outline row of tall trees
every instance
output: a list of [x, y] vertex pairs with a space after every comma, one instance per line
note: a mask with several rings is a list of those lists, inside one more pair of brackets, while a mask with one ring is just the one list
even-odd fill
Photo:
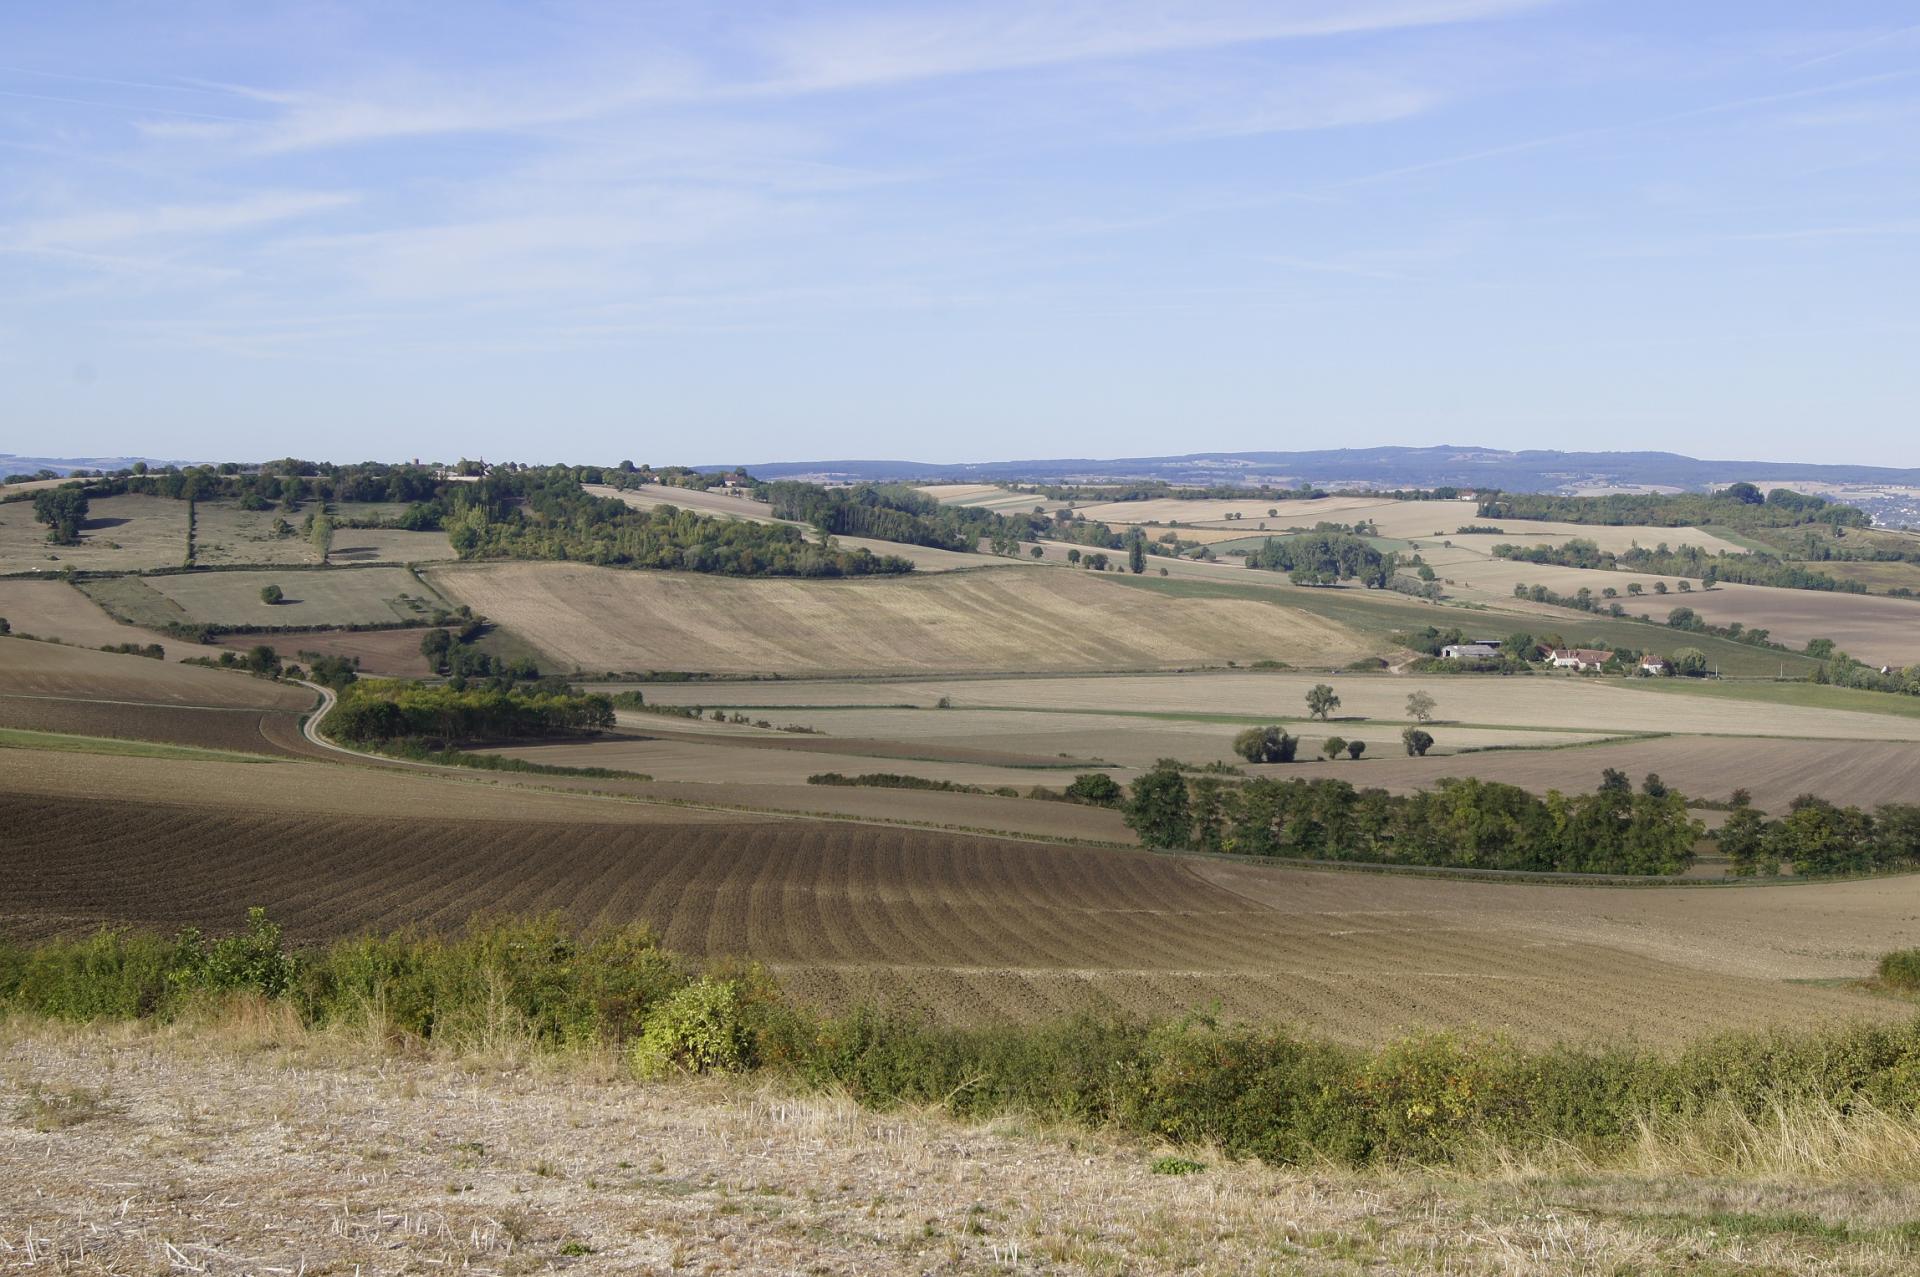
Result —
[[1249, 855], [1445, 867], [1645, 875], [1676, 875], [1690, 864], [1705, 829], [1688, 814], [1684, 798], [1652, 778], [1637, 792], [1618, 772], [1609, 772], [1598, 789], [1588, 794], [1536, 796], [1516, 786], [1470, 778], [1443, 778], [1434, 789], [1401, 796], [1332, 779], [1296, 780], [1260, 779], [1238, 784], [1213, 776], [1190, 778], [1173, 762], [1165, 760], [1133, 782], [1123, 807], [1126, 820], [1147, 845]]
[[1801, 876], [1830, 876], [1920, 867], [1920, 805], [1886, 804], [1871, 812], [1808, 795], [1794, 799], [1785, 818], [1769, 819], [1738, 795], [1736, 806], [1717, 835], [1721, 850], [1730, 858], [1735, 875], [1778, 874], [1785, 865]]
[[1642, 525], [1670, 527], [1720, 525], [1743, 529], [1789, 527], [1808, 524], [1864, 528], [1872, 524], [1868, 514], [1856, 508], [1782, 488], [1763, 495], [1755, 485], [1740, 482], [1713, 494], [1616, 494], [1583, 497], [1541, 493], [1501, 493], [1481, 500], [1477, 514], [1484, 519], [1532, 519], [1604, 525]]
[[1672, 549], [1663, 543], [1652, 550], [1637, 546], [1621, 553], [1602, 550], [1591, 540], [1577, 538], [1559, 546], [1523, 546], [1501, 542], [1492, 549], [1495, 556], [1517, 561], [1604, 570], [1699, 578], [1708, 589], [1720, 582], [1851, 593], [1868, 593], [1865, 584], [1782, 561], [1778, 556], [1756, 552], [1734, 554], [1724, 551], [1712, 553], [1691, 544]]

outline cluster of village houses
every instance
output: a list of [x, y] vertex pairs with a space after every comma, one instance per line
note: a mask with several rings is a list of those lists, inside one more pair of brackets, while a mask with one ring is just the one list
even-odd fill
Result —
[[[1577, 672], [1598, 671], [1616, 656], [1614, 652], [1600, 649], [1555, 648], [1547, 650], [1547, 664], [1555, 668], [1571, 669]], [[1502, 655], [1503, 640], [1476, 639], [1442, 647], [1439, 655], [1446, 659], [1460, 661], [1496, 659]], [[1658, 676], [1668, 674], [1668, 663], [1658, 656], [1646, 655], [1639, 663], [1639, 671], [1644, 674]]]

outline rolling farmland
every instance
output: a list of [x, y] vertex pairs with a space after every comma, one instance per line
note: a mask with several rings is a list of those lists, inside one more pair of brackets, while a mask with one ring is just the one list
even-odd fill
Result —
[[[1287, 1021], [1349, 1040], [1372, 1040], [1414, 1023], [1504, 1027], [1527, 1038], [1582, 1037], [1627, 1029], [1663, 1040], [1718, 1026], [1890, 1014], [1887, 1004], [1852, 994], [1778, 982], [1781, 968], [1812, 974], [1852, 965], [1837, 949], [1793, 968], [1782, 956], [1750, 960], [1757, 974], [1730, 973], [1726, 951], [1712, 965], [1688, 961], [1675, 924], [1635, 903], [1653, 892], [1599, 893], [1600, 913], [1633, 915], [1598, 944], [1556, 934], [1567, 905], [1557, 889], [1495, 888], [1500, 910], [1454, 890], [1477, 885], [1256, 869], [1214, 881], [1182, 859], [818, 822], [655, 820], [643, 824], [405, 819], [377, 814], [382, 796], [369, 792], [358, 816], [252, 810], [236, 805], [70, 800], [10, 789], [0, 799], [0, 819], [33, 833], [0, 849], [0, 876], [21, 885], [5, 907], [9, 930], [44, 935], [115, 918], [166, 927], [227, 922], [250, 904], [264, 904], [297, 935], [315, 937], [421, 921], [457, 926], [480, 907], [519, 913], [563, 908], [583, 922], [648, 920], [670, 948], [700, 957], [749, 956], [768, 963], [799, 998], [827, 1007], [873, 1002], [917, 1008], [956, 1022], [1026, 1020], [1099, 1005], [1161, 1015], [1218, 1000], [1227, 1016]], [[1910, 906], [1903, 888], [1876, 907], [1849, 897], [1834, 916], [1848, 926]], [[1636, 945], [1618, 943], [1636, 925], [1645, 931]], [[1814, 901], [1820, 887], [1791, 891]]]
[[1210, 661], [1349, 659], [1365, 654], [1365, 642], [1341, 624], [1260, 600], [1208, 600], [1174, 609], [1088, 574], [1012, 568], [904, 579], [847, 581], [743, 580], [661, 572], [630, 572], [558, 563], [466, 566], [428, 570], [427, 577], [440, 592], [499, 622], [568, 668], [587, 670], [698, 670], [728, 673], [855, 673], [1035, 669], [1151, 668]]

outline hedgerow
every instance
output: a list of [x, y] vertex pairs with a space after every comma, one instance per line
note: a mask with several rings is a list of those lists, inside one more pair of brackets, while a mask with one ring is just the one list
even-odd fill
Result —
[[[1466, 1160], [1496, 1148], [1518, 1153], [1570, 1148], [1597, 1155], [1626, 1148], [1647, 1123], [1735, 1113], [1757, 1122], [1798, 1105], [1822, 1105], [1840, 1116], [1862, 1108], [1911, 1120], [1920, 1108], [1920, 1021], [1714, 1036], [1669, 1053], [1634, 1045], [1528, 1047], [1498, 1036], [1424, 1033], [1371, 1049], [1202, 1018], [1160, 1024], [1091, 1015], [1036, 1025], [956, 1029], [870, 1008], [830, 1017], [791, 1004], [761, 971], [694, 973], [637, 926], [577, 933], [554, 918], [478, 922], [454, 937], [421, 932], [355, 938], [296, 952], [258, 909], [239, 935], [210, 942], [191, 930], [170, 939], [128, 930], [36, 945], [0, 944], [0, 1012], [75, 1020], [175, 1019], [204, 1000], [240, 993], [289, 1004], [307, 1026], [370, 1026], [392, 1036], [465, 1048], [510, 1041], [557, 1052], [604, 1045], [623, 1050], [641, 1076], [710, 1070], [761, 1070], [803, 1085], [836, 1089], [871, 1107], [933, 1104], [970, 1118], [1010, 1112], [1107, 1128], [1283, 1164], [1410, 1165]], [[1920, 965], [1910, 950], [1882, 965], [1889, 983]]]

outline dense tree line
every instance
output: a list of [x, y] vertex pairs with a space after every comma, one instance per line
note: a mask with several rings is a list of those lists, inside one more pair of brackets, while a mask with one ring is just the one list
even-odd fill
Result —
[[1320, 531], [1295, 536], [1270, 538], [1246, 557], [1248, 568], [1287, 572], [1295, 584], [1330, 585], [1338, 581], [1358, 578], [1369, 588], [1384, 588], [1395, 574], [1397, 556], [1377, 550], [1363, 538], [1342, 532]]
[[[760, 486], [758, 494], [769, 502], [774, 517], [803, 522], [829, 535], [858, 536], [972, 553], [982, 538], [1005, 537], [1010, 521], [986, 509], [946, 506], [905, 484], [862, 484], [847, 488], [831, 488], [795, 481], [777, 481]], [[1024, 539], [1032, 540], [1031, 529], [1021, 524]]]
[[1637, 793], [1622, 774], [1609, 770], [1598, 791], [1568, 796], [1551, 790], [1543, 799], [1515, 786], [1469, 778], [1443, 778], [1436, 788], [1402, 796], [1333, 779], [1297, 780], [1258, 779], [1235, 786], [1211, 776], [1190, 780], [1165, 759], [1133, 783], [1123, 809], [1128, 823], [1148, 845], [1249, 855], [1443, 867], [1643, 875], [1676, 875], [1690, 864], [1704, 828], [1688, 814], [1684, 798], [1651, 776]]
[[336, 738], [355, 743], [381, 743], [399, 740], [431, 741], [447, 746], [480, 741], [570, 735], [613, 726], [614, 710], [607, 696], [576, 694], [566, 691], [475, 689], [459, 690], [391, 680], [360, 680], [350, 685], [325, 720], [325, 731]]
[[1641, 525], [1670, 527], [1720, 525], [1738, 528], [1776, 528], [1812, 524], [1859, 528], [1870, 527], [1870, 516], [1858, 509], [1787, 489], [1776, 489], [1763, 497], [1752, 484], [1738, 483], [1713, 494], [1614, 494], [1586, 497], [1545, 494], [1501, 493], [1481, 500], [1477, 515], [1486, 519], [1533, 519], [1604, 525]]
[[617, 499], [587, 494], [572, 469], [556, 467], [542, 470], [494, 471], [476, 483], [450, 484], [440, 499], [447, 509], [443, 521], [455, 551], [464, 559], [572, 560], [610, 566], [667, 569], [746, 576], [832, 577], [906, 573], [914, 567], [908, 559], [809, 543], [798, 527], [708, 517], [669, 506], [638, 510]]
[[1559, 546], [1526, 546], [1504, 543], [1494, 546], [1493, 555], [1510, 560], [1589, 569], [1699, 578], [1707, 585], [1723, 582], [1836, 592], [1867, 593], [1867, 587], [1858, 581], [1842, 579], [1780, 560], [1776, 555], [1757, 553], [1733, 554], [1723, 551], [1712, 553], [1691, 544], [1672, 549], [1663, 543], [1654, 549], [1635, 547], [1621, 553], [1603, 550], [1592, 540], [1576, 539]]
[[1717, 837], [1720, 848], [1730, 858], [1735, 875], [1778, 874], [1785, 865], [1801, 876], [1834, 876], [1920, 867], [1920, 806], [1888, 803], [1871, 812], [1807, 795], [1794, 799], [1786, 816], [1773, 821], [1752, 807], [1741, 793]]

